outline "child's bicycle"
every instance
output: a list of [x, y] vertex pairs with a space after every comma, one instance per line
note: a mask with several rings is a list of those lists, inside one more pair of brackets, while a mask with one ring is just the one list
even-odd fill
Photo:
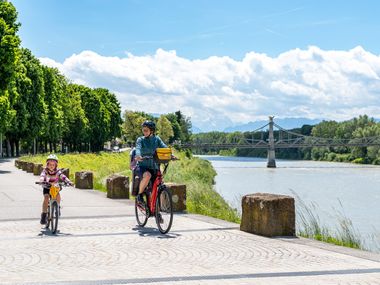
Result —
[[[145, 190], [143, 194], [144, 199], [145, 203], [139, 203], [136, 198], [135, 203], [135, 209], [136, 219], [139, 226], [143, 227], [146, 225], [148, 218], [154, 216], [159, 230], [163, 234], [168, 233], [172, 225], [173, 219], [173, 211], [172, 198], [168, 188], [163, 181], [163, 177], [165, 174], [170, 160], [177, 160], [177, 158], [171, 158], [163, 163], [165, 165], [163, 173], [161, 172], [160, 167], [155, 176], [154, 182], [150, 181], [148, 186]], [[143, 159], [144, 160], [153, 158], [153, 156], [144, 156]]]
[[61, 191], [63, 185], [64, 186], [69, 186], [69, 184], [62, 182], [53, 183], [45, 182], [35, 182], [35, 184], [43, 185], [45, 187], [50, 187], [50, 191], [49, 193], [50, 197], [48, 206], [47, 217], [47, 223], [45, 227], [47, 229], [51, 228], [50, 229], [53, 234], [57, 234], [59, 215], [60, 217], [60, 209], [59, 205], [57, 201], [57, 196], [60, 191]]

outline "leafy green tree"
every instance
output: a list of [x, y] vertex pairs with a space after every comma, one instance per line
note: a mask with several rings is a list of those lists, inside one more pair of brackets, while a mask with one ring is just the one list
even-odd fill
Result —
[[103, 104], [103, 109], [104, 115], [106, 119], [105, 123], [108, 124], [107, 137], [106, 135], [107, 141], [121, 136], [121, 126], [122, 122], [121, 115], [121, 110], [120, 105], [115, 95], [108, 90], [103, 88], [98, 88], [94, 90], [100, 97]]
[[80, 86], [80, 94], [83, 108], [85, 112], [88, 123], [88, 134], [89, 150], [94, 151], [99, 151], [103, 149], [103, 144], [106, 140], [108, 129], [108, 119], [106, 114], [100, 97], [97, 92], [95, 92], [88, 87]]
[[20, 40], [16, 33], [18, 30], [20, 25], [17, 21], [17, 12], [12, 3], [0, 1], [0, 135], [2, 135], [10, 126], [9, 122], [13, 120], [15, 113], [11, 108], [10, 100], [8, 90], [10, 84], [16, 71], [19, 53], [18, 49], [20, 44]]
[[177, 121], [179, 124], [181, 128], [182, 135], [181, 139], [183, 142], [187, 142], [190, 140], [191, 134], [191, 130], [192, 126], [190, 118], [183, 115], [181, 111], [174, 112], [177, 117]]
[[141, 128], [141, 124], [146, 120], [153, 120], [153, 117], [143, 112], [137, 112], [126, 110], [124, 113], [124, 118], [123, 131], [127, 141], [132, 142], [130, 143], [135, 143], [138, 137], [142, 136]]
[[8, 86], [14, 75], [16, 69], [18, 56], [18, 50], [20, 43], [20, 39], [16, 34], [20, 26], [20, 24], [16, 22], [17, 20], [17, 12], [15, 8], [12, 3], [1, 1], [0, 4], [0, 71], [0, 92], [7, 90]]
[[157, 133], [164, 142], [169, 142], [170, 140], [174, 135], [173, 129], [171, 123], [167, 118], [165, 115], [161, 115], [158, 120], [157, 123]]
[[12, 108], [15, 114], [10, 122], [10, 126], [6, 134], [8, 142], [8, 156], [14, 156], [16, 151], [16, 156], [19, 156], [20, 152], [20, 140], [26, 136], [28, 132], [28, 120], [29, 116], [27, 108], [27, 97], [31, 89], [32, 82], [26, 75], [26, 69], [21, 60], [14, 78], [11, 83], [11, 87], [9, 89], [9, 96]]
[[88, 120], [85, 113], [84, 109], [82, 107], [82, 103], [80, 94], [83, 87], [75, 84], [68, 84], [66, 88], [66, 92], [64, 97], [62, 103], [64, 115], [63, 136], [63, 140], [65, 144], [69, 147], [69, 151], [82, 151], [82, 143], [88, 141]]
[[23, 97], [27, 112], [26, 113], [27, 125], [26, 132], [24, 137], [26, 144], [30, 152], [33, 145], [35, 138], [36, 140], [42, 133], [43, 126], [46, 121], [46, 105], [44, 101], [44, 75], [42, 67], [38, 59], [33, 56], [30, 50], [22, 48], [21, 51], [21, 58], [22, 62], [26, 69], [26, 76], [31, 80], [31, 84], [29, 89], [25, 90], [26, 94]]
[[170, 113], [165, 115], [168, 120], [170, 121], [172, 128], [173, 132], [173, 136], [169, 141], [169, 143], [171, 143], [175, 141], [181, 140], [183, 136], [182, 130], [180, 125], [177, 120], [177, 115], [176, 117], [175, 113]]
[[48, 142], [50, 147], [50, 151], [54, 150], [56, 153], [56, 144], [61, 140], [63, 131], [64, 119], [64, 113], [62, 109], [62, 101], [64, 97], [67, 83], [65, 78], [61, 75], [57, 69], [44, 66], [42, 66], [43, 73], [44, 77], [44, 101], [46, 105], [46, 113], [45, 122], [43, 126], [42, 136], [44, 140]]

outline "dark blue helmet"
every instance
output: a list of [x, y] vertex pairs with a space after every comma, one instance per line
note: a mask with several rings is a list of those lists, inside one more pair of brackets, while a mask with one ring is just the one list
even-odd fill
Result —
[[156, 124], [152, 121], [146, 120], [142, 125], [142, 127], [147, 127], [152, 131], [154, 132], [156, 129]]

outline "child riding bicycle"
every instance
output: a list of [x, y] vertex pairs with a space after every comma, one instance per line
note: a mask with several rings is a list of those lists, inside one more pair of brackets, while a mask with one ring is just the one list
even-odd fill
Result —
[[[40, 182], [47, 183], [43, 187], [43, 192], [44, 198], [42, 206], [42, 210], [40, 224], [46, 224], [47, 222], [46, 217], [47, 219], [47, 212], [49, 200], [50, 187], [49, 184], [58, 182], [60, 179], [71, 186], [74, 185], [62, 172], [58, 167], [58, 158], [55, 154], [50, 154], [47, 158], [46, 162], [46, 166], [43, 170], [40, 176]], [[57, 198], [58, 206], [60, 203], [61, 198], [59, 192]]]
[[[143, 136], [139, 137], [136, 142], [135, 155], [136, 155], [135, 159], [137, 162], [137, 173], [140, 178], [139, 190], [137, 197], [137, 202], [144, 203], [143, 195], [142, 195], [144, 191], [148, 185], [150, 180], [154, 177], [159, 167], [158, 163], [154, 162], [153, 156], [157, 148], [167, 148], [166, 144], [162, 141], [160, 137], [155, 135], [156, 126], [154, 122], [147, 120], [142, 124], [142, 128]], [[142, 159], [148, 156], [153, 157], [150, 159]]]

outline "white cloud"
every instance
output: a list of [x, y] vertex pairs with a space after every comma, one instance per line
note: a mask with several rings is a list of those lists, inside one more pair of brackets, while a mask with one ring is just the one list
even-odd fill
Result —
[[371, 116], [380, 117], [380, 57], [366, 51], [360, 46], [348, 51], [326, 51], [313, 46], [305, 50], [296, 49], [285, 52], [273, 58], [261, 53], [249, 52], [240, 62], [227, 57], [210, 57], [206, 59], [191, 60], [178, 56], [175, 51], [166, 51], [159, 48], [154, 55], [138, 56], [127, 54], [125, 58], [103, 56], [91, 51], [84, 51], [79, 54], [75, 54], [60, 63], [48, 58], [40, 58], [43, 64], [59, 68], [72, 81], [92, 87], [105, 87], [116, 93], [123, 108], [156, 113], [172, 112], [179, 109], [192, 118], [193, 124], [204, 130], [223, 129], [231, 124], [265, 119], [273, 113], [277, 117], [302, 117], [344, 120], [365, 113]]

